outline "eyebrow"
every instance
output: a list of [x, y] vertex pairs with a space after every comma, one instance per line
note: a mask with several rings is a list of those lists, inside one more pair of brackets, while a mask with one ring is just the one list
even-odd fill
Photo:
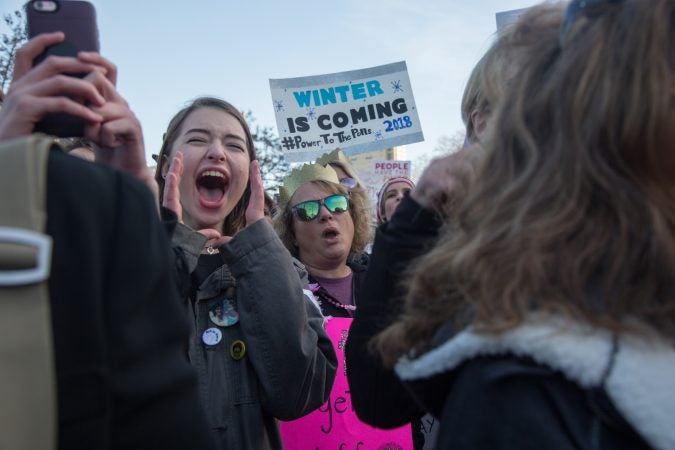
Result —
[[[192, 133], [200, 133], [209, 135], [213, 134], [209, 130], [200, 128], [194, 128], [187, 130], [185, 133], [186, 135]], [[238, 140], [245, 144], [247, 143], [246, 139], [240, 136], [235, 134], [230, 133], [225, 135], [225, 139], [229, 138], [233, 138]]]

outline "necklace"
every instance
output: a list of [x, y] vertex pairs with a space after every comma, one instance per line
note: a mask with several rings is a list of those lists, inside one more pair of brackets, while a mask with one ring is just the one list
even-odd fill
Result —
[[318, 296], [320, 300], [324, 300], [331, 305], [337, 308], [340, 308], [352, 312], [356, 310], [356, 305], [346, 305], [341, 303], [332, 297], [331, 295], [324, 291], [319, 290], [317, 282], [317, 290], [312, 293]]
[[207, 254], [211, 255], [220, 253], [218, 248], [215, 248], [210, 244], [204, 249]]

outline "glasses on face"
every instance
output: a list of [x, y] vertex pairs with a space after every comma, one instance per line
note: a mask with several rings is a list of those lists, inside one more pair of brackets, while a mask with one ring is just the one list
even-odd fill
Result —
[[291, 208], [292, 212], [299, 220], [307, 222], [312, 220], [318, 217], [322, 205], [326, 207], [329, 212], [334, 213], [342, 213], [348, 210], [349, 202], [347, 195], [343, 194], [334, 194], [319, 200], [310, 200], [299, 203]]
[[354, 189], [357, 185], [357, 181], [353, 178], [349, 177], [346, 177], [339, 180], [342, 185], [350, 189]]

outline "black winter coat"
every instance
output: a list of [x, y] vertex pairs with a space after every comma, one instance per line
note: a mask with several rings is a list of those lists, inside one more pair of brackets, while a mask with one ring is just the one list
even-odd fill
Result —
[[391, 220], [378, 228], [365, 279], [358, 294], [359, 302], [346, 344], [347, 374], [354, 408], [359, 418], [372, 426], [383, 428], [395, 428], [412, 421], [413, 437], [415, 448], [421, 448], [424, 438], [421, 432], [419, 419], [426, 413], [409, 394], [392, 370], [384, 368], [380, 360], [371, 353], [368, 346], [371, 339], [390, 324], [401, 310], [400, 285], [401, 276], [411, 260], [425, 252], [437, 237], [442, 221], [434, 212], [424, 209], [407, 194], [397, 208]]
[[420, 417], [425, 413], [408, 393], [392, 370], [384, 368], [380, 359], [371, 354], [368, 347], [370, 340], [390, 324], [401, 310], [400, 287], [398, 283], [403, 272], [413, 258], [423, 253], [436, 239], [441, 222], [435, 214], [421, 207], [407, 194], [399, 205], [391, 221], [378, 228], [366, 276], [359, 294], [359, 303], [346, 344], [347, 373], [353, 404], [359, 419], [373, 426], [383, 428], [395, 428]]
[[53, 237], [53, 254], [49, 290], [51, 300], [57, 380], [58, 410], [58, 448], [66, 449], [213, 449], [210, 431], [198, 399], [195, 376], [185, 354], [188, 328], [181, 310], [173, 275], [172, 255], [166, 233], [160, 224], [155, 204], [148, 189], [138, 181], [126, 175], [53, 150], [48, 157], [47, 233]]
[[675, 351], [671, 342], [625, 335], [615, 335], [605, 330], [559, 319], [534, 316], [531, 321], [501, 334], [487, 335], [475, 333], [469, 329], [454, 335], [449, 324], [437, 331], [434, 348], [415, 359], [402, 358], [396, 366], [396, 372], [422, 406], [441, 420], [436, 448], [458, 450], [485, 450], [529, 449], [638, 450], [675, 448], [675, 430], [672, 426], [675, 409], [675, 383], [672, 374], [675, 369]]

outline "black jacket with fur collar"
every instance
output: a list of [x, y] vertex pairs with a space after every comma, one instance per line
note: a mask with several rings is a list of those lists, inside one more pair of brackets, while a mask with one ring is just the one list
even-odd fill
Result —
[[554, 318], [533, 317], [526, 325], [499, 335], [480, 335], [467, 330], [455, 335], [449, 327], [439, 330], [436, 348], [415, 359], [401, 359], [396, 367], [397, 374], [423, 406], [441, 420], [438, 448], [449, 449], [655, 449], [675, 449], [675, 351], [672, 341], [648, 340], [633, 336], [617, 336], [607, 331], [578, 324], [566, 324]]

